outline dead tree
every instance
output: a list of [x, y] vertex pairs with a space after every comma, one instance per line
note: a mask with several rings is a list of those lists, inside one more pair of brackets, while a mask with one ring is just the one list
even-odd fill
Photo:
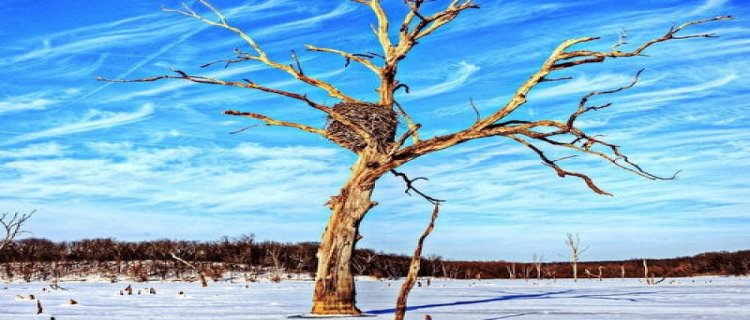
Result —
[[656, 284], [656, 282], [654, 278], [654, 274], [649, 272], [648, 264], [646, 259], [643, 259], [642, 261], [644, 273], [644, 280], [645, 284], [651, 285]]
[[297, 275], [299, 279], [305, 267], [307, 267], [313, 259], [312, 255], [308, 251], [306, 246], [302, 245], [298, 245], [295, 251], [291, 255], [291, 259], [296, 262]]
[[21, 228], [32, 216], [36, 211], [36, 209], [28, 213], [22, 213], [16, 212], [12, 214], [7, 212], [0, 215], [0, 226], [2, 226], [2, 238], [0, 238], [0, 251], [17, 237], [24, 232]]
[[[357, 62], [376, 76], [378, 98], [374, 101], [364, 101], [346, 93], [333, 84], [305, 73], [296, 52], [286, 62], [273, 57], [248, 33], [234, 25], [218, 10], [203, 0], [199, 0], [200, 5], [214, 15], [209, 17], [186, 5], [181, 9], [163, 10], [187, 16], [238, 35], [247, 44], [246, 49], [235, 49], [235, 58], [204, 64], [203, 68], [221, 64], [226, 67], [244, 62], [256, 62], [281, 71], [298, 80], [325, 93], [337, 103], [327, 106], [311, 99], [307, 95], [265, 86], [250, 79], [230, 80], [194, 74], [176, 69], [170, 74], [131, 80], [100, 80], [120, 82], [149, 82], [171, 79], [260, 91], [292, 99], [328, 117], [328, 125], [320, 126], [274, 118], [257, 112], [226, 110], [227, 115], [249, 118], [265, 125], [292, 128], [323, 137], [355, 153], [357, 157], [339, 194], [331, 197], [327, 204], [332, 211], [318, 249], [318, 264], [314, 288], [312, 312], [316, 314], [360, 314], [355, 301], [355, 286], [351, 263], [355, 246], [360, 237], [359, 225], [369, 210], [377, 204], [371, 198], [376, 182], [394, 169], [425, 155], [452, 147], [471, 140], [498, 137], [506, 138], [527, 148], [560, 177], [573, 177], [582, 180], [589, 189], [598, 194], [612, 195], [596, 185], [588, 175], [563, 168], [559, 162], [570, 157], [552, 159], [543, 152], [542, 145], [600, 158], [616, 167], [650, 180], [670, 180], [675, 176], [662, 177], [649, 173], [624, 154], [619, 146], [587, 132], [576, 124], [577, 119], [594, 111], [609, 108], [611, 104], [591, 106], [587, 102], [593, 97], [617, 93], [635, 85], [640, 71], [631, 83], [608, 91], [592, 92], [584, 96], [565, 119], [519, 120], [515, 112], [527, 102], [533, 89], [545, 82], [570, 79], [554, 75], [564, 70], [617, 58], [642, 57], [646, 49], [658, 43], [681, 39], [715, 37], [711, 34], [680, 35], [681, 31], [691, 26], [719, 20], [729, 20], [728, 16], [690, 22], [671, 28], [664, 34], [627, 51], [623, 41], [603, 51], [572, 48], [596, 41], [599, 37], [588, 37], [566, 40], [559, 44], [539, 68], [513, 93], [508, 101], [464, 129], [433, 137], [423, 137], [420, 133], [421, 127], [396, 100], [396, 92], [402, 88], [408, 93], [409, 87], [397, 79], [399, 66], [416, 45], [470, 9], [480, 8], [473, 0], [453, 0], [444, 5], [428, 0], [405, 0], [406, 12], [402, 18], [389, 17], [379, 0], [351, 0], [371, 10], [374, 16], [373, 31], [381, 51], [364, 54], [339, 49], [305, 45], [309, 51], [341, 56], [347, 65]], [[406, 131], [396, 136], [399, 119], [406, 124]]]
[[181, 258], [174, 253], [170, 251], [170, 256], [174, 259], [180, 262], [193, 269], [197, 272], [197, 275], [202, 287], [206, 287], [208, 286], [204, 270], [185, 260]]
[[537, 254], [533, 254], [533, 265], [536, 271], [537, 279], [537, 280], [541, 280], [542, 274], [543, 256], [541, 255], [537, 256]]
[[368, 268], [376, 261], [377, 255], [371, 252], [366, 253], [358, 256], [353, 259], [352, 264], [356, 271], [358, 275], [363, 275]]
[[[438, 277], [438, 275], [441, 269], [442, 259], [442, 257], [438, 255], [433, 254], [429, 256], [428, 255], [427, 259], [429, 262], [431, 268], [430, 273], [431, 277], [436, 278], [434, 277]], [[428, 278], [428, 284], [430, 280]]]
[[527, 283], [531, 275], [533, 269], [534, 269], [533, 265], [528, 264], [524, 264], [523, 269], [523, 273], [524, 279]]
[[267, 253], [267, 257], [273, 265], [270, 276], [272, 281], [277, 282], [281, 281], [284, 270], [283, 266], [281, 262], [281, 258], [282, 250], [280, 246], [275, 245], [268, 249]]
[[513, 280], [516, 279], [516, 267], [515, 263], [510, 264], [512, 265], [506, 265], [506, 269], [509, 275], [509, 279]]
[[603, 266], [599, 266], [598, 269], [598, 274], [594, 274], [591, 272], [586, 268], [584, 270], [586, 274], [589, 278], [596, 278], [600, 280], [601, 282], [603, 279], [603, 272], [602, 272], [604, 267]]
[[576, 232], [575, 237], [572, 233], [567, 233], [565, 242], [570, 250], [570, 263], [572, 268], [572, 272], [574, 281], [577, 281], [578, 275], [578, 263], [580, 259], [580, 255], [588, 249], [588, 247], [581, 249], [580, 246], [580, 237]]

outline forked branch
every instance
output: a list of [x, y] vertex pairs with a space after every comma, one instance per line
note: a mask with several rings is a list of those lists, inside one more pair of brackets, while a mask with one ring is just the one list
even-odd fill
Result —
[[396, 171], [394, 168], [389, 171], [394, 175], [402, 178], [406, 185], [405, 194], [411, 195], [410, 191], [413, 191], [431, 203], [437, 206], [440, 202], [444, 202], [446, 200], [440, 200], [427, 195], [414, 187], [413, 182], [420, 180], [424, 180], [426, 181], [430, 179], [423, 177], [419, 177], [411, 179], [405, 174], [401, 172]]
[[527, 97], [530, 91], [540, 83], [544, 82], [550, 73], [585, 64], [602, 62], [609, 58], [623, 58], [641, 56], [643, 51], [655, 44], [671, 40], [675, 40], [704, 37], [704, 38], [717, 37], [713, 34], [697, 34], [685, 36], [675, 36], [678, 32], [690, 26], [716, 21], [731, 20], [732, 16], [720, 16], [714, 18], [685, 23], [677, 27], [673, 27], [663, 36], [650, 40], [633, 50], [628, 52], [619, 51], [620, 46], [613, 46], [610, 52], [584, 50], [566, 51], [570, 48], [578, 44], [594, 41], [600, 39], [596, 37], [588, 37], [566, 40], [555, 49], [539, 70], [520, 86], [507, 104], [489, 116], [472, 126], [469, 130], [481, 130], [495, 123], [509, 115], [519, 107], [527, 102]]
[[[426, 154], [448, 148], [457, 144], [476, 139], [500, 136], [507, 137], [520, 143], [536, 153], [544, 163], [554, 169], [559, 176], [574, 176], [583, 180], [591, 190], [597, 193], [609, 195], [584, 174], [565, 170], [555, 160], [549, 159], [533, 141], [559, 147], [569, 148], [573, 151], [597, 156], [624, 170], [652, 180], [668, 180], [675, 179], [677, 173], [668, 177], [657, 176], [644, 170], [621, 151], [619, 146], [605, 141], [598, 136], [592, 135], [577, 127], [575, 121], [584, 114], [611, 107], [611, 103], [593, 106], [587, 104], [590, 98], [595, 96], [613, 94], [632, 88], [637, 82], [642, 72], [638, 71], [631, 82], [621, 87], [611, 90], [589, 93], [581, 99], [576, 109], [564, 121], [550, 120], [531, 121], [515, 120], [499, 122], [527, 102], [527, 97], [531, 90], [542, 82], [562, 80], [569, 77], [555, 78], [549, 77], [552, 72], [574, 67], [579, 65], [602, 62], [609, 58], [620, 58], [642, 56], [644, 51], [652, 45], [671, 40], [717, 37], [713, 34], [696, 34], [681, 36], [676, 34], [690, 26], [716, 21], [730, 20], [731, 16], [720, 16], [714, 18], [690, 22], [671, 28], [662, 36], [645, 42], [631, 51], [619, 51], [626, 43], [623, 37], [607, 52], [584, 50], [568, 51], [575, 45], [599, 39], [592, 37], [573, 39], [565, 41], [556, 48], [538, 71], [519, 87], [508, 102], [491, 114], [477, 121], [467, 129], [446, 135], [424, 140], [402, 148], [393, 154], [399, 165]], [[554, 138], [570, 137], [570, 141], [561, 141]], [[410, 2], [417, 7], [422, 3]]]
[[297, 79], [303, 82], [319, 88], [326, 91], [331, 97], [339, 99], [346, 102], [355, 102], [357, 100], [350, 96], [345, 94], [331, 84], [319, 79], [314, 78], [304, 74], [298, 66], [281, 63], [274, 60], [270, 59], [268, 55], [254, 39], [249, 34], [238, 28], [228, 23], [227, 19], [220, 11], [204, 0], [198, 0], [199, 3], [214, 13], [218, 18], [218, 20], [212, 20], [200, 14], [185, 4], [183, 4], [183, 10], [163, 8], [164, 12], [173, 12], [197, 19], [209, 25], [219, 27], [230, 31], [238, 35], [254, 50], [253, 54], [236, 50], [237, 59], [231, 60], [226, 60], [226, 62], [237, 62], [249, 60], [259, 61], [271, 67], [285, 72]]
[[[167, 79], [176, 79], [205, 84], [210, 84], [252, 89], [274, 94], [298, 100], [303, 102], [309, 106], [325, 113], [333, 119], [349, 127], [362, 137], [371, 146], [378, 145], [373, 136], [359, 125], [349, 120], [348, 118], [329, 107], [318, 103], [301, 94], [273, 88], [261, 85], [248, 79], [243, 79], [243, 81], [229, 81], [211, 77], [191, 75], [181, 70], [173, 69], [174, 75], [163, 75], [137, 79], [109, 79], [98, 77], [98, 81], [122, 83], [141, 82], [152, 82]], [[263, 116], [256, 113], [247, 113], [242, 115], [261, 120], [268, 124], [293, 127], [312, 133], [321, 133], [321, 129], [317, 129], [306, 125], [277, 120], [272, 118]], [[229, 115], [236, 115], [236, 111], [230, 110]], [[250, 116], [250, 114], [259, 116]]]

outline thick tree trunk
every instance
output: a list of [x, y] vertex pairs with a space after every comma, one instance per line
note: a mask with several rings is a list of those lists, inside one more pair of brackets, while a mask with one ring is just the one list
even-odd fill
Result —
[[374, 186], [375, 181], [381, 176], [383, 171], [376, 169], [378, 162], [361, 156], [352, 169], [352, 174], [339, 195], [331, 198], [329, 204], [333, 211], [322, 237], [321, 243], [317, 253], [318, 263], [313, 298], [312, 314], [321, 315], [358, 315], [362, 313], [356, 306], [356, 293], [354, 279], [350, 264], [352, 259], [356, 243], [359, 239], [359, 224], [366, 213], [376, 204], [370, 200]]

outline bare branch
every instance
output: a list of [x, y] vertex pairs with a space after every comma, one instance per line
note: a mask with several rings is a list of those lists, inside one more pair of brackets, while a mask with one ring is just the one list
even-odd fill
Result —
[[200, 268], [176, 255], [174, 252], [170, 252], [170, 256], [174, 259], [197, 271], [200, 282], [202, 287], [206, 287], [208, 286], [205, 275], [204, 271]]
[[282, 126], [296, 128], [308, 132], [318, 134], [324, 137], [327, 137], [327, 133], [325, 130], [312, 127], [307, 125], [291, 122], [278, 120], [265, 116], [261, 114], [249, 112], [242, 112], [234, 110], [228, 110], [224, 111], [225, 115], [241, 116], [256, 119], [263, 121], [266, 125], [271, 126]]
[[373, 27], [373, 31], [377, 37], [381, 45], [385, 57], [389, 57], [392, 49], [392, 45], [389, 34], [389, 21], [380, 3], [380, 0], [353, 0], [355, 2], [369, 6], [375, 15], [377, 19], [378, 23], [378, 27]]
[[305, 46], [309, 51], [325, 52], [332, 53], [340, 55], [346, 58], [347, 62], [346, 64], [348, 67], [348, 61], [355, 61], [363, 65], [379, 76], [381, 69], [377, 66], [370, 60], [373, 56], [365, 54], [357, 54], [351, 53], [344, 51], [335, 49], [318, 47], [309, 44]]
[[630, 44], [627, 41], [628, 35], [627, 31], [623, 29], [619, 34], [618, 37], [618, 41], [611, 47], [611, 51], [618, 51], [618, 48], [624, 45]]
[[431, 203], [436, 205], [440, 203], [445, 201], [443, 200], [437, 199], [429, 196], [420, 191], [413, 186], [413, 182], [420, 180], [430, 180], [424, 177], [418, 177], [411, 180], [406, 174], [396, 171], [394, 168], [389, 171], [394, 175], [402, 178], [406, 184], [405, 194], [411, 195], [409, 191], [413, 191]]
[[478, 122], [481, 120], [481, 116], [472, 98], [470, 98], [469, 101], [472, 108], [476, 116], [476, 120], [474, 121]]
[[[432, 33], [444, 25], [450, 22], [458, 16], [463, 11], [467, 9], [479, 9], [478, 5], [474, 4], [472, 0], [466, 0], [459, 4], [459, 0], [452, 0], [447, 9], [429, 16], [422, 15], [419, 11], [421, 3], [412, 2], [410, 14], [409, 12], [405, 18], [401, 28], [401, 36], [399, 45], [410, 43], [410, 47], [414, 45], [415, 41]], [[415, 16], [419, 17], [420, 21], [410, 30], [409, 26]]]
[[523, 139], [520, 138], [512, 134], [508, 137], [522, 144], [535, 152], [540, 158], [544, 164], [554, 169], [559, 177], [563, 178], [567, 176], [572, 176], [577, 177], [583, 180], [590, 189], [596, 193], [604, 195], [612, 196], [612, 194], [605, 191], [601, 189], [595, 184], [591, 178], [586, 175], [581, 173], [568, 171], [564, 169], [557, 165], [556, 161], [551, 160], [537, 147]]
[[[378, 26], [373, 28], [383, 50], [384, 63], [379, 74], [381, 81], [377, 90], [380, 96], [380, 105], [391, 106], [394, 100], [393, 93], [399, 88], [395, 79], [398, 63], [403, 60], [420, 39], [430, 34], [454, 19], [464, 10], [479, 7], [470, 0], [465, 0], [461, 3], [457, 0], [452, 0], [446, 9], [430, 16], [426, 16], [420, 13], [420, 8], [423, 1], [404, 1], [411, 9], [405, 17], [399, 30], [399, 38], [397, 44], [392, 44], [388, 31], [388, 20], [382, 8], [379, 0], [353, 0], [359, 3], [368, 5], [375, 14], [378, 20]], [[420, 19], [412, 28], [411, 24], [416, 16]]]
[[496, 122], [505, 117], [522, 105], [526, 103], [528, 94], [535, 86], [544, 81], [551, 72], [590, 63], [597, 63], [605, 61], [608, 58], [619, 58], [640, 56], [645, 49], [657, 43], [673, 40], [712, 36], [708, 34], [695, 35], [680, 37], [674, 35], [689, 26], [711, 22], [732, 19], [732, 16], [721, 16], [710, 19], [701, 20], [685, 23], [677, 27], [673, 27], [664, 35], [646, 42], [632, 51], [628, 52], [624, 52], [617, 50], [620, 46], [615, 46], [611, 52], [602, 52], [586, 50], [565, 51], [571, 47], [578, 44], [594, 41], [600, 39], [597, 37], [588, 37], [566, 40], [556, 48], [538, 71], [534, 74], [523, 84], [519, 88], [507, 104], [494, 113], [473, 126], [471, 130], [480, 130]]
[[[417, 143], [420, 141], [420, 137], [418, 131], [421, 127], [421, 125], [415, 123], [413, 120], [401, 105], [395, 99], [394, 104], [398, 112], [404, 119], [409, 129], [406, 136], [411, 136], [413, 143]], [[397, 146], [399, 147], [403, 145], [403, 142]]]
[[297, 79], [303, 82], [319, 88], [326, 91], [332, 97], [348, 102], [356, 102], [357, 100], [350, 96], [345, 94], [332, 85], [322, 80], [310, 77], [306, 75], [299, 69], [299, 64], [296, 68], [292, 66], [271, 60], [268, 55], [250, 35], [240, 29], [229, 24], [221, 12], [204, 0], [199, 0], [200, 4], [212, 11], [219, 19], [218, 21], [206, 18], [183, 4], [185, 10], [161, 9], [164, 11], [177, 13], [197, 19], [209, 25], [214, 26], [228, 30], [240, 36], [255, 52], [255, 54], [246, 53], [240, 60], [254, 60], [259, 61], [271, 67], [285, 72]]
[[[575, 176], [585, 181], [589, 188], [600, 194], [609, 194], [596, 186], [590, 178], [582, 174], [564, 170], [552, 160], [540, 154], [541, 150], [529, 142], [519, 137], [521, 135], [548, 144], [599, 157], [624, 170], [652, 180], [668, 180], [675, 179], [678, 172], [668, 177], [657, 176], [646, 171], [620, 151], [620, 147], [588, 134], [575, 126], [575, 120], [584, 113], [611, 107], [611, 103], [594, 106], [586, 106], [587, 101], [593, 96], [616, 93], [633, 87], [637, 82], [642, 70], [637, 73], [632, 82], [624, 86], [611, 90], [591, 93], [583, 97], [578, 107], [565, 122], [551, 120], [529, 121], [515, 120], [498, 122], [526, 103], [528, 93], [541, 82], [566, 80], [570, 77], [554, 78], [548, 76], [554, 71], [583, 64], [603, 61], [608, 58], [640, 56], [646, 48], [656, 43], [683, 38], [674, 35], [688, 26], [710, 22], [731, 19], [728, 15], [686, 23], [671, 29], [663, 36], [646, 42], [631, 52], [617, 51], [624, 43], [609, 52], [601, 52], [584, 50], [568, 51], [572, 46], [600, 39], [595, 37], [589, 37], [567, 40], [557, 46], [537, 72], [533, 75], [516, 90], [509, 102], [490, 115], [485, 117], [465, 130], [421, 141], [410, 146], [401, 149], [393, 154], [394, 161], [399, 165], [426, 154], [444, 149], [471, 140], [496, 136], [508, 137], [522, 143], [537, 153], [544, 162], [562, 176]], [[572, 136], [574, 142], [562, 142], [551, 139], [557, 136]], [[597, 151], [597, 146], [603, 147], [607, 152]], [[543, 128], [555, 130], [535, 131]]]
[[325, 113], [335, 120], [351, 128], [367, 142], [371, 146], [378, 145], [373, 136], [359, 125], [353, 122], [333, 109], [310, 100], [306, 95], [291, 92], [272, 88], [260, 85], [248, 79], [243, 79], [243, 82], [235, 81], [227, 81], [210, 77], [190, 75], [183, 71], [179, 70], [171, 70], [178, 75], [166, 75], [137, 79], [132, 79], [128, 80], [124, 79], [113, 80], [99, 77], [98, 81], [125, 83], [132, 82], [151, 82], [166, 79], [176, 79], [189, 81], [197, 83], [220, 85], [237, 87], [258, 90], [283, 96], [299, 100], [316, 109]]
[[[416, 135], [418, 130], [421, 128], [421, 124], [415, 124], [415, 125], [409, 128], [396, 142], [393, 146], [393, 149], [388, 154], [392, 155], [402, 146], [403, 146], [407, 139], [411, 136], [412, 136]], [[415, 139], [418, 141], [418, 138]]]
[[304, 76], [304, 73], [300, 62], [294, 50], [292, 50], [291, 53], [292, 60], [294, 61], [294, 65], [290, 65], [290, 67], [295, 68], [296, 66], [296, 70], [300, 75]]
[[22, 213], [16, 212], [12, 214], [7, 212], [0, 215], [0, 227], [2, 227], [3, 234], [0, 240], [0, 251], [7, 245], [15, 239], [16, 237], [25, 232], [21, 229], [24, 224], [32, 217], [36, 210], [32, 210], [31, 212], [27, 213]]
[[550, 78], [544, 77], [539, 81], [542, 82], [552, 82], [570, 80], [574, 78], [569, 76], [568, 77]]
[[229, 134], [237, 134], [248, 130], [257, 127], [261, 125], [256, 124], [255, 125], [251, 125], [241, 128], [240, 129], [229, 132]]
[[312, 101], [305, 95], [272, 88], [260, 85], [248, 79], [243, 79], [243, 81], [228, 81], [210, 77], [191, 75], [181, 70], [173, 69], [172, 71], [177, 75], [165, 75], [136, 79], [108, 79], [97, 76], [97, 81], [124, 83], [152, 82], [165, 79], [173, 79], [184, 80], [198, 83], [220, 85], [259, 90], [260, 91], [271, 93], [299, 100], [316, 109], [328, 113], [330, 108], [323, 105]]
[[630, 83], [626, 85], [612, 90], [604, 91], [595, 91], [585, 95], [580, 100], [577, 111], [572, 114], [569, 118], [567, 124], [568, 127], [572, 128], [576, 119], [581, 115], [585, 113], [593, 110], [594, 111], [606, 108], [612, 105], [610, 103], [600, 106], [586, 107], [586, 104], [591, 97], [598, 95], [602, 95], [613, 94], [625, 90], [632, 88], [638, 81], [642, 72], [646, 69], [640, 69], [635, 75], [633, 79]]

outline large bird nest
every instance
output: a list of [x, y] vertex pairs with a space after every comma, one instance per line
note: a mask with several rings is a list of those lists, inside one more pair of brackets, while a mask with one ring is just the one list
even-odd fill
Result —
[[[397, 114], [390, 108], [375, 104], [367, 103], [348, 103], [342, 102], [333, 106], [332, 109], [346, 118], [351, 122], [358, 125], [374, 137], [378, 145], [378, 149], [382, 151], [386, 150], [394, 140], [397, 127]], [[367, 145], [364, 139], [351, 128], [340, 122], [328, 117], [328, 122], [326, 128], [329, 134], [329, 139], [346, 148], [356, 152], [364, 149]]]

